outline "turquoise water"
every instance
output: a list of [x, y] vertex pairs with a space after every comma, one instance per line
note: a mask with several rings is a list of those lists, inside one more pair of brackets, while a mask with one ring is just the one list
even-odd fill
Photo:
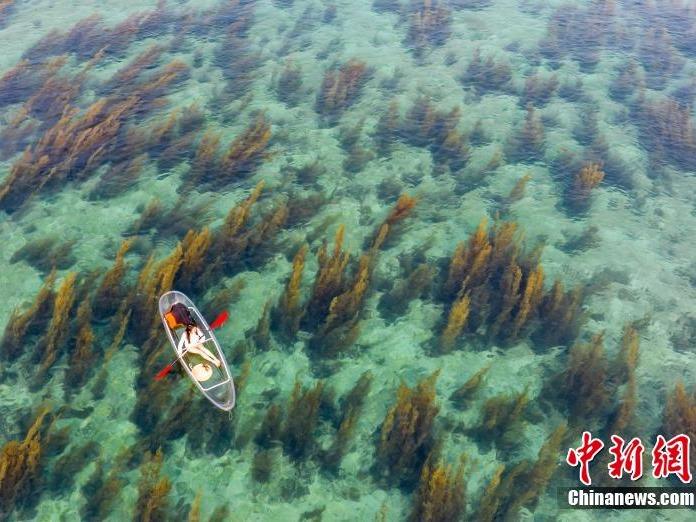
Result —
[[[0, 517], [12, 520], [498, 520], [687, 519], [689, 511], [559, 511], [555, 488], [578, 484], [578, 472], [564, 463], [567, 448], [578, 446], [583, 429], [608, 442], [610, 433], [641, 437], [646, 445], [644, 485], [678, 485], [678, 481], [650, 477], [650, 450], [656, 435], [693, 434], [696, 319], [694, 72], [696, 68], [696, 8], [691, 2], [405, 1], [55, 2], [38, 0], [0, 2], [0, 286], [6, 298], [0, 314], [4, 334], [0, 350]], [[181, 371], [155, 382], [153, 376], [174, 358], [157, 315], [157, 296], [172, 288], [187, 292], [211, 322], [224, 309], [231, 316], [217, 334], [237, 382], [238, 403], [230, 416], [207, 403]], [[591, 468], [594, 485], [614, 485], [600, 457]], [[684, 381], [686, 398], [673, 390]]]

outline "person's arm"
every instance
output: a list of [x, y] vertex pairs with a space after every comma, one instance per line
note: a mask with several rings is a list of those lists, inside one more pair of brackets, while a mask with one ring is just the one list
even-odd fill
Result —
[[186, 349], [186, 340], [185, 335], [186, 337], [186, 332], [183, 332], [181, 338], [177, 347], [177, 353], [182, 354]]

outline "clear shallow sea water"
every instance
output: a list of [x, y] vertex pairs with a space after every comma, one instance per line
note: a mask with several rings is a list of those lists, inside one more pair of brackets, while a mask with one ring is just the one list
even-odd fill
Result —
[[[40, 428], [43, 452], [0, 513], [12, 520], [145, 519], [147, 488], [167, 476], [169, 487], [151, 519], [181, 520], [198, 511], [203, 520], [407, 520], [418, 503], [418, 481], [386, 473], [379, 454], [383, 424], [401, 383], [412, 388], [439, 369], [435, 386], [432, 461], [455, 465], [465, 454], [463, 519], [480, 519], [486, 489], [502, 464], [504, 477], [525, 460], [535, 461], [547, 437], [563, 422], [570, 424], [551, 471], [530, 500], [510, 511], [511, 498], [502, 501], [496, 517], [516, 520], [687, 519], [687, 512], [558, 512], [555, 486], [577, 484], [577, 473], [563, 463], [566, 449], [578, 443], [583, 428], [602, 435], [627, 392], [627, 380], [607, 373], [605, 402], [594, 411], [573, 414], [571, 398], [588, 390], [562, 395], [556, 383], [568, 364], [571, 348], [602, 332], [607, 365], [618, 357], [625, 327], [632, 324], [640, 341], [634, 410], [624, 432], [650, 441], [665, 430], [665, 403], [680, 379], [692, 391], [696, 326], [695, 186], [696, 134], [693, 127], [696, 15], [694, 3], [493, 1], [403, 2], [296, 2], [227, 2], [127, 3], [18, 1], [0, 6], [0, 284], [5, 297], [0, 325], [12, 324], [12, 310], [27, 311], [55, 264], [57, 289], [74, 273], [77, 283], [57, 339], [55, 361], [46, 364], [47, 341], [59, 307], [50, 302], [26, 332], [18, 350], [3, 349], [0, 371], [0, 443], [23, 439], [42, 404], [51, 409]], [[100, 312], [95, 296], [124, 239], [130, 238], [120, 297], [149, 295], [138, 276], [150, 255], [164, 260], [191, 229], [211, 228], [219, 245], [225, 218], [262, 180], [266, 185], [247, 222], [253, 246], [211, 247], [196, 283], [186, 282], [181, 268], [174, 279], [212, 317], [224, 307], [232, 314], [219, 336], [241, 390], [233, 416], [215, 412], [184, 377], [152, 382], [151, 376], [173, 358], [163, 333], [148, 337], [157, 302], [134, 304], [125, 336], [119, 342], [118, 323], [126, 308]], [[541, 342], [542, 332], [555, 327], [538, 312], [513, 340], [490, 334], [496, 318], [466, 328], [447, 351], [439, 345], [452, 302], [441, 294], [457, 244], [469, 240], [481, 220], [515, 221], [528, 252], [540, 243], [545, 293], [556, 279], [583, 292], [576, 333], [559, 342]], [[277, 310], [299, 248], [308, 245], [298, 302], [311, 300], [323, 240], [331, 251], [339, 225], [345, 226], [344, 250], [351, 254], [343, 284], [346, 291], [359, 279], [358, 260], [403, 192], [418, 200], [374, 256], [352, 320], [354, 339], [313, 344], [326, 317], [306, 311], [298, 332], [284, 333]], [[526, 392], [528, 401], [518, 419], [495, 435], [482, 428], [488, 399]], [[368, 370], [372, 379], [337, 465], [327, 459], [347, 414], [348, 393]], [[90, 350], [76, 357], [80, 328], [78, 306], [92, 303]], [[474, 373], [488, 366], [485, 381], [463, 405], [451, 397]], [[273, 404], [285, 415], [276, 438], [262, 439], [264, 419]], [[590, 190], [577, 184], [578, 171], [597, 163], [604, 178]], [[304, 445], [289, 435], [289, 418], [311, 418]], [[292, 408], [295, 382], [303, 389], [322, 386], [319, 402], [306, 395]], [[133, 228], [155, 197], [161, 208], [149, 225]], [[161, 448], [161, 465], [150, 484], [146, 454]], [[206, 135], [220, 141], [210, 163], [201, 160]], [[70, 384], [77, 359], [89, 361], [77, 384]], [[103, 99], [107, 110], [71, 126]], [[473, 299], [471, 319], [491, 305]], [[129, 78], [122, 71], [134, 62], [145, 65]], [[523, 493], [522, 479], [512, 482], [513, 498]], [[163, 73], [174, 60], [176, 75], [164, 80]], [[112, 126], [100, 125], [124, 107]], [[174, 130], [160, 127], [174, 113]], [[261, 131], [238, 140], [255, 123]], [[403, 291], [427, 279], [420, 291]], [[419, 473], [424, 455], [412, 460]], [[643, 485], [666, 485], [648, 477]], [[492, 297], [504, 289], [491, 283]]]

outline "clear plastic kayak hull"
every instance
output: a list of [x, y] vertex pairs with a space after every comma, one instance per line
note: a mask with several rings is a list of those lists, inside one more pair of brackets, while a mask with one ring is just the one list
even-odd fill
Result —
[[[195, 320], [200, 331], [204, 334], [205, 339], [201, 344], [221, 362], [220, 367], [218, 368], [204, 360], [200, 355], [186, 352], [181, 357], [180, 362], [191, 379], [210, 402], [220, 409], [228, 411], [234, 407], [236, 398], [234, 383], [224, 355], [213, 332], [205, 319], [190, 299], [183, 292], [171, 291], [162, 295], [159, 300], [159, 313], [168, 337], [176, 355], [180, 357], [179, 347], [184, 345], [180, 342], [183, 329], [173, 329], [168, 325], [165, 316], [174, 304], [181, 303], [186, 306]], [[197, 371], [201, 365], [205, 365], [207, 372], [202, 372]], [[201, 374], [205, 374], [205, 380], [196, 379], [196, 374], [201, 378]]]

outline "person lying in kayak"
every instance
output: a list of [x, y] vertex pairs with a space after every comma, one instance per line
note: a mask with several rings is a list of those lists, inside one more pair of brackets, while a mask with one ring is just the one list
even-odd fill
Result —
[[186, 306], [180, 303], [176, 303], [171, 307], [171, 312], [181, 324], [185, 324], [185, 330], [182, 335], [178, 348], [179, 353], [185, 351], [199, 355], [219, 368], [221, 364], [220, 360], [211, 353], [203, 344], [205, 340], [205, 335], [198, 327]]

